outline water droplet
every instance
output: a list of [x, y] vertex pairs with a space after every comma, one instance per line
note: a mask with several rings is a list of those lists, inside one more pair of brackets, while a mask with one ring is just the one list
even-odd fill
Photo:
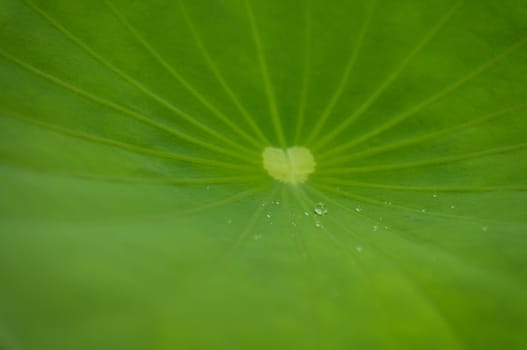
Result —
[[316, 222], [315, 220], [315, 227], [319, 228], [323, 226], [322, 225], [321, 222], [317, 220]]
[[319, 216], [327, 215], [328, 211], [325, 204], [321, 202], [320, 202], [318, 203], [317, 203], [314, 209], [314, 213]]
[[206, 187], [207, 192], [209, 190], [210, 190], [211, 187], [208, 185]]
[[421, 208], [421, 212], [426, 213], [427, 211], [427, 209], [423, 208], [422, 210]]
[[387, 205], [392, 205], [392, 202], [390, 201], [384, 201], [384, 204]]
[[304, 215], [307, 216], [311, 215], [310, 214], [308, 211], [304, 211]]
[[488, 231], [488, 227], [487, 226], [483, 226], [481, 229], [483, 230], [481, 231], [487, 232]]
[[271, 214], [267, 213], [266, 216], [269, 220], [271, 218]]
[[451, 209], [455, 209], [455, 205], [451, 205], [450, 207]]
[[373, 231], [377, 231], [378, 229], [378, 225], [374, 225], [372, 228]]
[[438, 194], [437, 193], [433, 193], [432, 196], [433, 198], [437, 198], [438, 196]]
[[276, 205], [280, 205], [280, 200], [279, 202], [278, 200], [273, 203]]
[[363, 246], [361, 245], [357, 245], [356, 248], [355, 248], [358, 253], [361, 253], [363, 250]]
[[292, 226], [296, 227], [297, 225], [298, 224], [294, 221], [291, 222]]
[[355, 211], [358, 213], [362, 212], [363, 209], [359, 207], [357, 207], [356, 206]]
[[232, 219], [228, 219], [227, 222], [228, 224], [232, 224], [233, 220]]
[[259, 234], [255, 234], [253, 237], [254, 240], [260, 240], [262, 237], [263, 236]]

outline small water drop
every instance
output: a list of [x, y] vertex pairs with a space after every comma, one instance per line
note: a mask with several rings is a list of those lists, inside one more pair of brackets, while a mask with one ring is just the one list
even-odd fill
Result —
[[280, 205], [280, 200], [279, 202], [278, 200], [273, 203], [276, 205]]
[[387, 205], [392, 205], [392, 202], [390, 201], [384, 201], [384, 204]]
[[356, 206], [355, 211], [358, 213], [362, 212], [363, 209], [359, 207], [357, 207]]
[[253, 237], [254, 240], [260, 240], [262, 237], [263, 236], [259, 234], [255, 234]]
[[438, 194], [437, 193], [433, 193], [432, 196], [433, 198], [437, 198], [438, 196]]
[[271, 217], [272, 217], [270, 213], [267, 213], [266, 216], [269, 220]]
[[228, 219], [227, 222], [228, 224], [232, 224], [233, 220], [232, 219]]
[[304, 215], [307, 216], [311, 215], [310, 214], [308, 211], [304, 211]]
[[315, 220], [315, 227], [319, 228], [323, 227], [322, 226], [321, 222], [317, 220], [316, 222]]
[[363, 246], [361, 245], [357, 245], [356, 248], [355, 248], [358, 253], [361, 253], [363, 250]]
[[209, 190], [210, 190], [211, 187], [208, 185], [206, 187], [207, 192]]
[[426, 213], [427, 211], [427, 209], [423, 208], [422, 210], [421, 208], [421, 212]]
[[483, 230], [481, 231], [487, 232], [488, 231], [488, 227], [487, 226], [483, 226], [481, 229]]
[[316, 215], [321, 216], [325, 215], [329, 212], [328, 211], [326, 207], [325, 203], [320, 202], [318, 203], [317, 203], [313, 211]]
[[378, 229], [378, 225], [374, 225], [372, 228], [373, 231], [377, 231]]
[[297, 225], [298, 224], [294, 221], [291, 222], [292, 226], [296, 227]]
[[456, 208], [455, 205], [451, 205], [450, 207], [451, 209], [455, 209]]

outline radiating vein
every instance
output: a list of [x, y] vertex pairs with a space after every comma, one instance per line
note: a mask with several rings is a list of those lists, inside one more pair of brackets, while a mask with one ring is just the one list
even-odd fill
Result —
[[255, 17], [249, 0], [244, 0], [245, 7], [250, 25], [252, 36], [256, 49], [262, 77], [266, 94], [268, 99], [272, 122], [275, 130], [277, 139], [280, 146], [285, 147], [286, 143], [285, 137], [281, 122], [280, 115], [277, 104], [273, 85], [270, 77], [262, 43]]
[[[254, 228], [259, 218], [261, 217], [262, 213], [265, 209], [265, 205], [259, 204], [253, 214], [249, 218], [248, 222], [244, 229], [237, 238], [228, 253], [232, 253], [233, 252], [242, 245], [247, 236]], [[265, 198], [262, 204], [268, 204], [271, 199], [275, 196], [278, 190], [278, 187], [275, 187]]]
[[382, 164], [370, 166], [354, 167], [330, 168], [326, 170], [322, 169], [318, 172], [321, 174], [340, 174], [363, 173], [403, 169], [409, 169], [457, 162], [469, 159], [475, 159], [493, 155], [512, 152], [527, 148], [527, 143], [522, 143], [518, 144], [506, 146], [469, 153], [454, 155], [446, 157], [404, 163], [386, 164]]
[[255, 187], [229, 196], [225, 198], [196, 207], [191, 208], [183, 210], [179, 210], [172, 215], [190, 215], [194, 214], [210, 209], [223, 206], [229, 204], [233, 204], [238, 202], [245, 198], [249, 197], [263, 190], [265, 187]]
[[198, 214], [205, 211], [230, 204], [234, 204], [239, 202], [246, 198], [250, 197], [263, 190], [264, 190], [264, 187], [255, 187], [244, 191], [229, 195], [224, 198], [217, 200], [201, 205], [187, 208], [183, 209], [179, 208], [174, 208], [169, 211], [157, 212], [153, 214], [142, 215], [141, 218], [156, 219], [164, 218], [168, 217], [172, 219], [176, 217], [189, 217], [187, 216]]
[[361, 159], [396, 150], [408, 146], [421, 144], [426, 141], [430, 141], [441, 137], [453, 134], [455, 132], [465, 129], [505, 116], [510, 115], [514, 112], [521, 110], [527, 107], [527, 104], [518, 104], [490, 114], [463, 122], [457, 125], [456, 125], [413, 137], [406, 138], [396, 142], [366, 149], [366, 150], [357, 152], [339, 157], [330, 158], [329, 160], [321, 159], [320, 163], [327, 167], [340, 164], [348, 163], [354, 160]]
[[158, 185], [185, 185], [189, 186], [194, 185], [214, 185], [237, 184], [249, 183], [254, 184], [256, 181], [266, 179], [260, 175], [254, 175], [248, 174], [243, 176], [197, 177], [172, 177], [168, 176], [158, 177], [149, 177], [145, 176], [141, 177], [119, 177], [103, 175], [75, 174], [75, 176], [81, 178], [89, 180], [120, 183], [133, 184]]
[[304, 56], [303, 54], [304, 62], [302, 84], [300, 95], [297, 119], [295, 127], [294, 141], [294, 145], [299, 145], [300, 139], [303, 132], [306, 114], [307, 100], [309, 92], [310, 84], [311, 62], [312, 58], [311, 47], [312, 32], [311, 13], [311, 0], [306, 0], [304, 15], [305, 19], [304, 32]]
[[192, 19], [187, 10], [183, 0], [179, 0], [185, 20], [192, 34], [194, 40], [210, 69], [221, 86], [230, 98], [239, 111], [260, 141], [269, 146], [271, 143], [253, 117], [244, 106], [237, 95], [229, 85], [212, 57], [206, 47]]
[[301, 259], [307, 263], [309, 259], [309, 255], [304, 241], [298, 233], [297, 225], [295, 216], [291, 209], [291, 205], [289, 195], [289, 189], [282, 185], [282, 200], [284, 207], [288, 209], [288, 230], [291, 237]]
[[[360, 258], [355, 251], [351, 250], [328, 230], [321, 223], [319, 228], [324, 230], [332, 243], [338, 248], [341, 249], [347, 256], [348, 254], [353, 258], [353, 263], [358, 266]], [[302, 187], [298, 187], [293, 190], [297, 199], [302, 206], [303, 210], [307, 212], [311, 212], [315, 202], [311, 200], [305, 192]]]
[[7, 117], [23, 121], [48, 130], [82, 140], [98, 144], [109, 146], [138, 154], [162, 159], [166, 159], [178, 161], [221, 169], [229, 169], [247, 172], [254, 172], [255, 168], [248, 166], [244, 166], [237, 164], [224, 162], [208, 159], [182, 155], [176, 153], [163, 151], [130, 144], [115, 140], [97, 136], [86, 133], [73, 130], [27, 117], [17, 114], [9, 113], [11, 114], [1, 114]]
[[[284, 206], [288, 208], [289, 214], [290, 225], [288, 225], [290, 233], [292, 237], [297, 250], [303, 263], [304, 263], [309, 280], [307, 285], [308, 291], [307, 296], [310, 300], [309, 302], [311, 314], [310, 322], [314, 330], [322, 329], [323, 323], [316, 306], [318, 301], [318, 292], [316, 288], [317, 284], [317, 278], [316, 273], [317, 269], [313, 259], [313, 255], [308, 250], [307, 244], [298, 225], [296, 220], [297, 218], [291, 208], [290, 191], [296, 191], [296, 188], [291, 189], [284, 186], [283, 189], [283, 198]], [[321, 340], [318, 337], [314, 348], [322, 348]], [[297, 194], [293, 193], [294, 197], [298, 202]], [[305, 208], [305, 204], [299, 204]]]
[[362, 24], [351, 55], [346, 65], [340, 81], [337, 86], [327, 105], [324, 109], [316, 124], [313, 127], [304, 143], [309, 144], [316, 138], [318, 137], [329, 118], [348, 83], [352, 70], [355, 65], [362, 47], [363, 42], [369, 26], [372, 19], [377, 0], [372, 0], [367, 10], [367, 12]]
[[424, 216], [431, 216], [475, 222], [495, 222], [497, 221], [483, 218], [462, 216], [458, 215], [447, 214], [421, 210], [404, 206], [393, 204], [388, 204], [384, 202], [364, 196], [342, 190], [331, 185], [317, 184], [317, 187], [327, 192], [346, 198], [355, 200], [367, 204], [369, 204], [384, 208], [417, 214]]
[[83, 50], [102, 65], [120, 77], [129, 84], [134, 87], [166, 108], [171, 111], [196, 128], [212, 136], [226, 144], [236, 149], [243, 153], [247, 153], [247, 148], [232, 140], [213, 129], [200, 122], [195, 118], [174, 105], [148, 88], [143, 84], [123, 71], [107, 60], [70, 31], [63, 26], [57, 21], [36, 5], [30, 0], [24, 0], [28, 6], [66, 37]]
[[138, 31], [128, 20], [116, 6], [115, 6], [106, 0], [104, 1], [107, 6], [130, 33], [162, 67], [198, 100], [216, 116], [218, 120], [219, 120], [233, 131], [260, 150], [263, 145], [257, 141], [231, 120], [222, 112], [174, 68]]
[[[326, 233], [332, 244], [341, 249], [344, 254], [349, 255], [352, 259], [353, 264], [356, 265], [353, 267], [358, 267], [360, 258], [355, 251], [351, 250], [328, 230], [325, 227], [322, 223], [319, 223], [320, 226], [317, 228], [323, 229]], [[305, 212], [311, 212], [315, 202], [311, 200], [305, 192], [302, 187], [298, 187], [293, 189], [296, 198], [302, 207]]]
[[501, 53], [478, 67], [450, 85], [444, 88], [435, 94], [427, 98], [408, 110], [400, 114], [393, 117], [377, 127], [359, 136], [351, 141], [344, 143], [329, 150], [321, 155], [323, 157], [327, 157], [334, 154], [339, 154], [368, 140], [388, 130], [402, 122], [420, 111], [424, 108], [440, 100], [447, 95], [490, 68], [510, 55], [516, 50], [523, 46], [527, 43], [527, 37], [524, 38], [512, 45]]
[[327, 184], [342, 186], [347, 186], [355, 188], [380, 189], [398, 191], [421, 192], [452, 192], [456, 193], [471, 192], [495, 192], [518, 191], [527, 191], [527, 185], [497, 186], [420, 186], [398, 185], [371, 183], [357, 181], [338, 178], [326, 177], [321, 177], [319, 178], [313, 178], [312, 181], [316, 183]]
[[[319, 228], [326, 233], [326, 235], [334, 246], [341, 250], [345, 255], [349, 257], [355, 271], [363, 278], [370, 290], [375, 296], [374, 301], [375, 307], [378, 311], [386, 324], [385, 329], [387, 329], [389, 333], [392, 333], [390, 326], [389, 328], [388, 316], [383, 298], [381, 296], [368, 270], [367, 266], [361, 256], [356, 250], [352, 249], [322, 224]], [[309, 210], [308, 203], [312, 201], [302, 188], [298, 188], [294, 190], [297, 192], [297, 199], [305, 210]], [[336, 220], [328, 219], [350, 233], [354, 241], [359, 241], [358, 237], [354, 235], [348, 227], [346, 227]], [[305, 188], [310, 190], [310, 185]]]
[[16, 64], [27, 71], [35, 75], [59, 86], [75, 94], [102, 106], [114, 110], [134, 119], [146, 125], [153, 127], [187, 142], [209, 150], [242, 160], [246, 162], [255, 164], [259, 162], [257, 158], [243, 155], [236, 151], [227, 149], [192, 136], [172, 127], [167, 126], [152, 119], [136, 111], [88, 92], [76, 86], [62, 80], [31, 65], [23, 61], [0, 49], [0, 56]]
[[[399, 261], [388, 253], [378, 244], [373, 242], [373, 240], [367, 235], [362, 235], [363, 239], [368, 242], [367, 247], [375, 251], [379, 257], [386, 261], [391, 266], [397, 270], [402, 278], [407, 281], [414, 291], [425, 303], [428, 307], [435, 315], [439, 320], [444, 329], [450, 336], [452, 341], [459, 346], [459, 349], [466, 349], [464, 342], [462, 340], [450, 325], [448, 318], [446, 316], [436, 304], [434, 300], [428, 295], [414, 279], [409, 276], [406, 270]], [[333, 199], [312, 187], [308, 186], [307, 189], [312, 191], [328, 202], [338, 206], [349, 212], [353, 215], [363, 217], [367, 216], [358, 213], [347, 206]], [[346, 226], [336, 220], [331, 220], [336, 224], [340, 226], [342, 230], [348, 232], [351, 236], [355, 236], [348, 226]], [[413, 242], [408, 242], [407, 239], [397, 234], [391, 234], [394, 238], [405, 243], [413, 244]], [[379, 224], [381, 223], [368, 217], [367, 218]], [[445, 254], [451, 257], [451, 253], [445, 252]], [[382, 300], [380, 296], [378, 300]]]
[[319, 149], [342, 132], [352, 124], [366, 111], [399, 76], [413, 59], [436, 35], [444, 26], [448, 21], [457, 11], [463, 2], [458, 0], [451, 9], [444, 14], [440, 19], [409, 54], [405, 58], [397, 67], [361, 105], [355, 111], [336, 127], [324, 136], [315, 144], [314, 149]]
[[[360, 217], [380, 226], [384, 226], [385, 228], [383, 232], [391, 235], [391, 237], [409, 245], [416, 245], [418, 249], [422, 249], [422, 245], [418, 245], [403, 235], [401, 235], [394, 230], [384, 225], [387, 224], [362, 213], [359, 213], [348, 206], [341, 203], [337, 200], [323, 193], [312, 186], [308, 186], [307, 189], [315, 193], [322, 198], [328, 203], [331, 203], [347, 211], [352, 215]], [[466, 266], [473, 270], [477, 270], [478, 272], [495, 278], [495, 275], [491, 275], [487, 269], [477, 265], [473, 265], [473, 261], [469, 261], [453, 254], [441, 246], [433, 245], [427, 245], [437, 251], [444, 256], [450, 259], [455, 259], [457, 264], [461, 264]], [[506, 283], [511, 288], [516, 289], [520, 288], [509, 280], [500, 279], [500, 283]], [[384, 253], [384, 249], [377, 244], [373, 243], [381, 251], [379, 252], [391, 260], [395, 259]], [[369, 236], [364, 236], [364, 238], [370, 241]]]

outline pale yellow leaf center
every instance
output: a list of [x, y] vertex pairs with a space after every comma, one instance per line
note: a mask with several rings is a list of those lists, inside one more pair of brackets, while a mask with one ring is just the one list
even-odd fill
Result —
[[263, 166], [267, 171], [271, 177], [283, 183], [298, 184], [305, 182], [310, 174], [312, 174], [315, 170], [316, 164], [313, 156], [308, 148], [295, 146], [290, 148], [285, 149], [270, 147], [265, 148], [262, 155], [263, 159]]

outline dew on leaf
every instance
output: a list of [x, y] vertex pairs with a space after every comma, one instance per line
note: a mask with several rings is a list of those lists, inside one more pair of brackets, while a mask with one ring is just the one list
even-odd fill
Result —
[[355, 248], [355, 250], [359, 253], [361, 253], [363, 250], [363, 246], [361, 245], [357, 245]]
[[317, 203], [314, 209], [314, 213], [319, 216], [327, 215], [328, 211], [326, 207], [325, 203], [320, 202], [318, 203]]

